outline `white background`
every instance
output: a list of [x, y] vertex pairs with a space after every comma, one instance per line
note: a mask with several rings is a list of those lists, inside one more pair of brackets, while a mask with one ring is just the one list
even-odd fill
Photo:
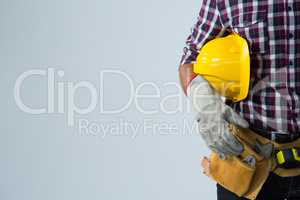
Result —
[[[192, 124], [194, 114], [183, 111], [168, 115], [159, 108], [157, 113], [149, 115], [139, 111], [133, 102], [128, 109], [118, 114], [104, 114], [100, 112], [99, 106], [89, 114], [76, 116], [74, 128], [67, 126], [67, 114], [54, 113], [34, 115], [23, 112], [16, 103], [14, 97], [14, 86], [17, 79], [23, 72], [33, 69], [45, 70], [50, 67], [56, 70], [63, 70], [65, 75], [61, 78], [56, 76], [55, 80], [64, 83], [86, 81], [92, 83], [99, 89], [100, 79], [99, 72], [105, 69], [122, 70], [134, 81], [134, 88], [145, 82], [154, 82], [161, 91], [161, 98], [141, 100], [143, 108], [156, 109], [164, 96], [177, 92], [175, 88], [165, 86], [166, 81], [178, 83], [178, 74], [177, 70], [184, 42], [197, 16], [201, 1], [159, 0], [144, 1], [140, 0], [27, 0], [0, 0], [0, 64], [1, 68], [0, 79], [1, 96], [0, 101], [1, 114], [0, 139], [0, 200], [7, 200], [124, 200], [150, 200], [167, 199], [178, 200], [215, 199], [215, 184], [201, 173], [200, 158], [209, 152], [197, 134], [185, 135], [183, 129], [184, 120]], [[78, 119], [85, 119], [100, 125], [120, 124], [122, 120], [141, 125], [145, 119], [160, 124], [165, 123], [178, 125], [179, 129], [176, 134], [166, 135], [157, 130], [141, 132], [134, 138], [127, 135], [112, 135], [100, 136], [103, 132], [93, 135], [82, 135], [76, 126]], [[32, 76], [25, 81], [21, 89], [22, 101], [32, 107], [45, 107], [47, 103], [47, 78], [39, 76]], [[119, 76], [107, 76], [104, 88], [105, 107], [110, 110], [123, 104], [130, 98], [128, 81]], [[89, 103], [89, 93], [83, 89], [77, 93], [75, 102], [83, 107]], [[186, 103], [185, 98], [182, 104], [172, 100], [167, 105], [174, 109]], [[143, 93], [154, 94], [153, 88], [143, 88]]]

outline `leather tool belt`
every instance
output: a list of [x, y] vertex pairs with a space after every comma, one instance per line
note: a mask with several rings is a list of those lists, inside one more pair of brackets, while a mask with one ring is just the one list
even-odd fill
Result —
[[[300, 138], [290, 142], [284, 143], [279, 143], [271, 140], [256, 133], [249, 129], [244, 129], [231, 124], [230, 123], [229, 128], [231, 132], [244, 146], [244, 150], [242, 154], [238, 156], [230, 156], [225, 159], [221, 159], [217, 154], [213, 153], [210, 158], [210, 176], [217, 182], [225, 188], [241, 197], [244, 197], [253, 200], [255, 200], [264, 183], [267, 179], [270, 172], [273, 172], [280, 176], [285, 177], [296, 176], [300, 175], [300, 168], [297, 164], [292, 167], [287, 167], [283, 164], [295, 159], [300, 159], [300, 150]], [[261, 149], [257, 148], [258, 143], [262, 147], [272, 146], [272, 150], [268, 156], [265, 152], [260, 152]]]

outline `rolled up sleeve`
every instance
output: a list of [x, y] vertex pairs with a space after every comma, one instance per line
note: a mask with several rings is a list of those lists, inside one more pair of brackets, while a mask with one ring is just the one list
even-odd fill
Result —
[[222, 32], [223, 28], [221, 21], [219, 12], [217, 6], [216, 0], [203, 0], [201, 6], [200, 11], [197, 18], [197, 22], [191, 30], [191, 33], [186, 40], [186, 45], [183, 50], [183, 54], [181, 59], [180, 64], [191, 64], [195, 62], [199, 51], [206, 42], [211, 39], [217, 36]]

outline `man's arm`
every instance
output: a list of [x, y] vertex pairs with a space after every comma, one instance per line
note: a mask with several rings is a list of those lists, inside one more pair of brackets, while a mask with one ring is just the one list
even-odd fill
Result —
[[221, 34], [222, 30], [222, 25], [221, 21], [217, 7], [216, 0], [203, 0], [201, 6], [197, 19], [197, 21], [193, 28], [191, 33], [188, 37], [186, 41], [186, 45], [183, 55], [181, 59], [179, 70], [179, 76], [181, 85], [185, 94], [187, 94], [187, 90], [188, 86], [193, 79], [197, 76], [193, 71], [193, 63], [195, 63], [198, 53], [201, 48], [208, 40], [212, 39]]
[[179, 73], [180, 81], [184, 91], [188, 96], [192, 104], [193, 109], [197, 112], [197, 120], [199, 133], [209, 148], [224, 158], [228, 155], [239, 155], [243, 150], [243, 145], [230, 133], [229, 124], [234, 124], [241, 127], [246, 128], [248, 127], [248, 123], [242, 118], [230, 107], [223, 102], [221, 97], [210, 85], [203, 77], [196, 75], [193, 71], [193, 64], [196, 60], [199, 51], [206, 42], [222, 34], [223, 30], [221, 22], [221, 18], [217, 9], [216, 0], [203, 0], [199, 14], [197, 23], [195, 25], [191, 34], [186, 41], [187, 46], [184, 48], [184, 52], [179, 69]]
[[187, 94], [187, 89], [191, 81], [197, 76], [193, 71], [193, 64], [184, 64], [179, 67], [179, 75], [180, 83], [185, 94], [186, 96]]

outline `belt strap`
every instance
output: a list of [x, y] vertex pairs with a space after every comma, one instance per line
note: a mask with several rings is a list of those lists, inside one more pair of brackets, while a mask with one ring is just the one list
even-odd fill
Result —
[[270, 140], [280, 144], [285, 143], [289, 143], [294, 141], [300, 138], [300, 133], [286, 134], [284, 134], [280, 132], [272, 132], [266, 131], [252, 127], [250, 127], [251, 130], [264, 137]]
[[232, 133], [239, 138], [240, 138], [245, 142], [253, 146], [257, 140], [261, 142], [263, 145], [269, 143], [273, 144], [274, 145], [274, 149], [282, 149], [294, 147], [300, 147], [300, 138], [296, 139], [295, 141], [295, 138], [292, 142], [284, 143], [279, 143], [275, 141], [273, 141], [267, 138], [260, 135], [260, 134], [253, 131], [252, 130], [239, 127], [235, 126], [237, 125], [230, 124], [229, 126], [229, 130], [231, 130], [231, 134]]

